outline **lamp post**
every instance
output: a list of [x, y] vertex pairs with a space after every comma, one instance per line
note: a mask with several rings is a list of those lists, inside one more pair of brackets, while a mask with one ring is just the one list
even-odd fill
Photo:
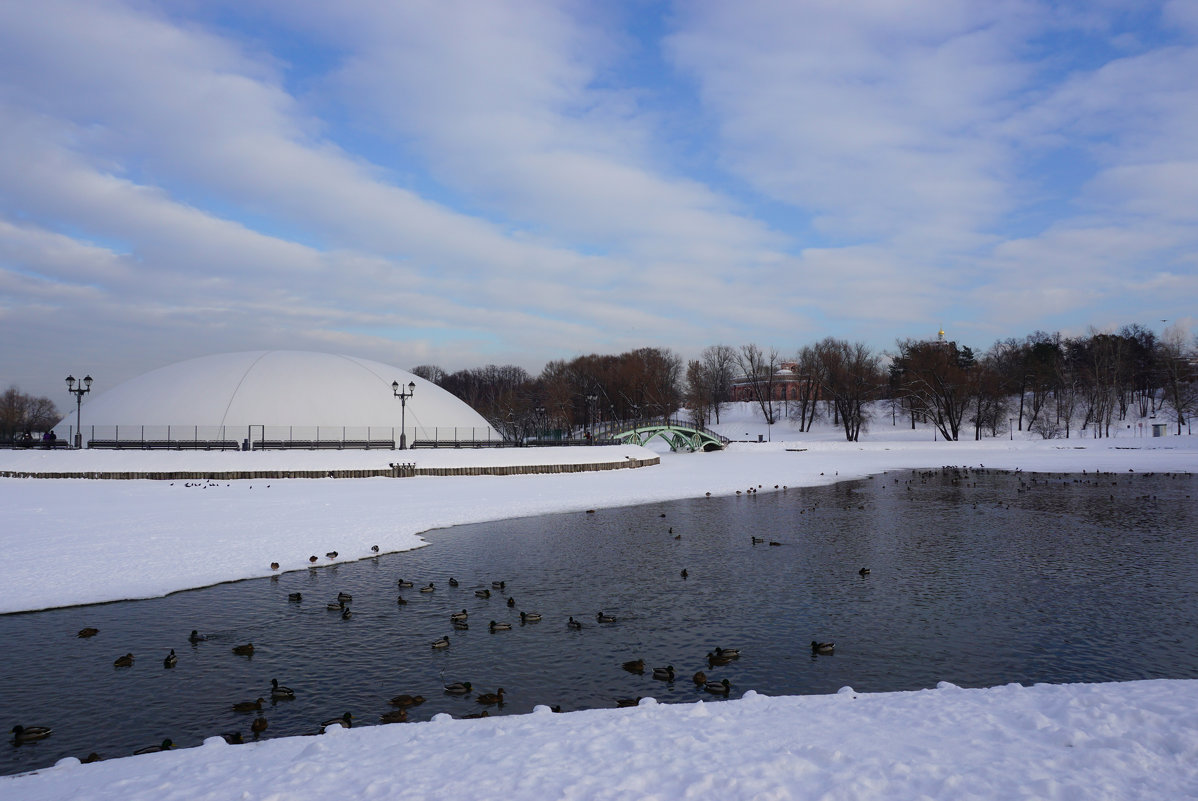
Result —
[[401, 385], [396, 381], [392, 382], [393, 395], [401, 400], [401, 424], [400, 449], [406, 449], [406, 399], [412, 396], [414, 392], [415, 386], [414, 382], [409, 382], [406, 388], [407, 392], [401, 391]]
[[68, 387], [68, 391], [76, 396], [77, 404], [77, 412], [76, 431], [74, 439], [74, 447], [79, 450], [82, 446], [81, 409], [81, 404], [82, 396], [90, 392], [90, 388], [93, 381], [91, 375], [86, 375], [81, 381], [77, 381], [72, 375], [68, 375], [66, 382]]

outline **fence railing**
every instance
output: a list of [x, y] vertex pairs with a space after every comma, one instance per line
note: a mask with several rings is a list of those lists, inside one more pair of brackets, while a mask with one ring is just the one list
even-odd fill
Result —
[[[282, 426], [260, 425], [238, 426], [164, 425], [85, 425], [82, 430], [83, 447], [102, 449], [252, 450], [321, 449], [393, 449], [399, 446], [402, 433], [407, 435], [403, 440], [409, 448], [477, 447], [495, 447], [507, 444], [498, 432], [489, 427], [429, 427], [411, 426], [401, 431], [399, 426]], [[75, 430], [68, 424], [66, 442], [74, 442]]]

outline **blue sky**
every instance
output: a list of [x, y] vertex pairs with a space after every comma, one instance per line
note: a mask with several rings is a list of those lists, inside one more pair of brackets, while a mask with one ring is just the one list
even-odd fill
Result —
[[0, 381], [57, 398], [64, 375], [91, 371], [101, 387], [180, 359], [222, 351], [285, 347], [343, 352], [408, 367], [433, 362], [449, 369], [510, 361], [536, 372], [547, 360], [656, 344], [690, 357], [707, 345], [757, 343], [787, 353], [830, 334], [890, 349], [897, 337], [925, 337], [939, 328], [976, 349], [1039, 329], [1081, 334], [1090, 326], [1192, 324], [1198, 287], [1198, 2], [869, 0], [862, 2], [429, 2], [16, 0], [0, 3]]

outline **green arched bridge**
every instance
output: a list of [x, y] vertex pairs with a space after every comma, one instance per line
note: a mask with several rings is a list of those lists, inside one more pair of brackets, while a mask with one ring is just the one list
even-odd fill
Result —
[[729, 440], [701, 426], [697, 426], [690, 422], [677, 419], [660, 419], [651, 421], [626, 421], [621, 427], [607, 432], [607, 437], [616, 442], [643, 445], [658, 436], [670, 445], [671, 451], [709, 451], [722, 449], [728, 444]]

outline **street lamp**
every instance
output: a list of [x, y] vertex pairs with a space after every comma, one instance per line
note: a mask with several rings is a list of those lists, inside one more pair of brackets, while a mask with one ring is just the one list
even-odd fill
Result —
[[81, 404], [82, 396], [90, 392], [90, 388], [93, 381], [91, 375], [86, 375], [81, 381], [77, 381], [72, 375], [67, 375], [66, 382], [68, 387], [68, 391], [76, 396], [77, 402], [77, 412], [76, 431], [74, 439], [74, 446], [77, 450], [82, 447], [81, 410]]
[[393, 395], [401, 400], [401, 424], [400, 449], [406, 449], [406, 399], [412, 396], [414, 392], [415, 386], [414, 382], [409, 382], [406, 388], [407, 392], [401, 391], [401, 385], [396, 381], [392, 382]]

